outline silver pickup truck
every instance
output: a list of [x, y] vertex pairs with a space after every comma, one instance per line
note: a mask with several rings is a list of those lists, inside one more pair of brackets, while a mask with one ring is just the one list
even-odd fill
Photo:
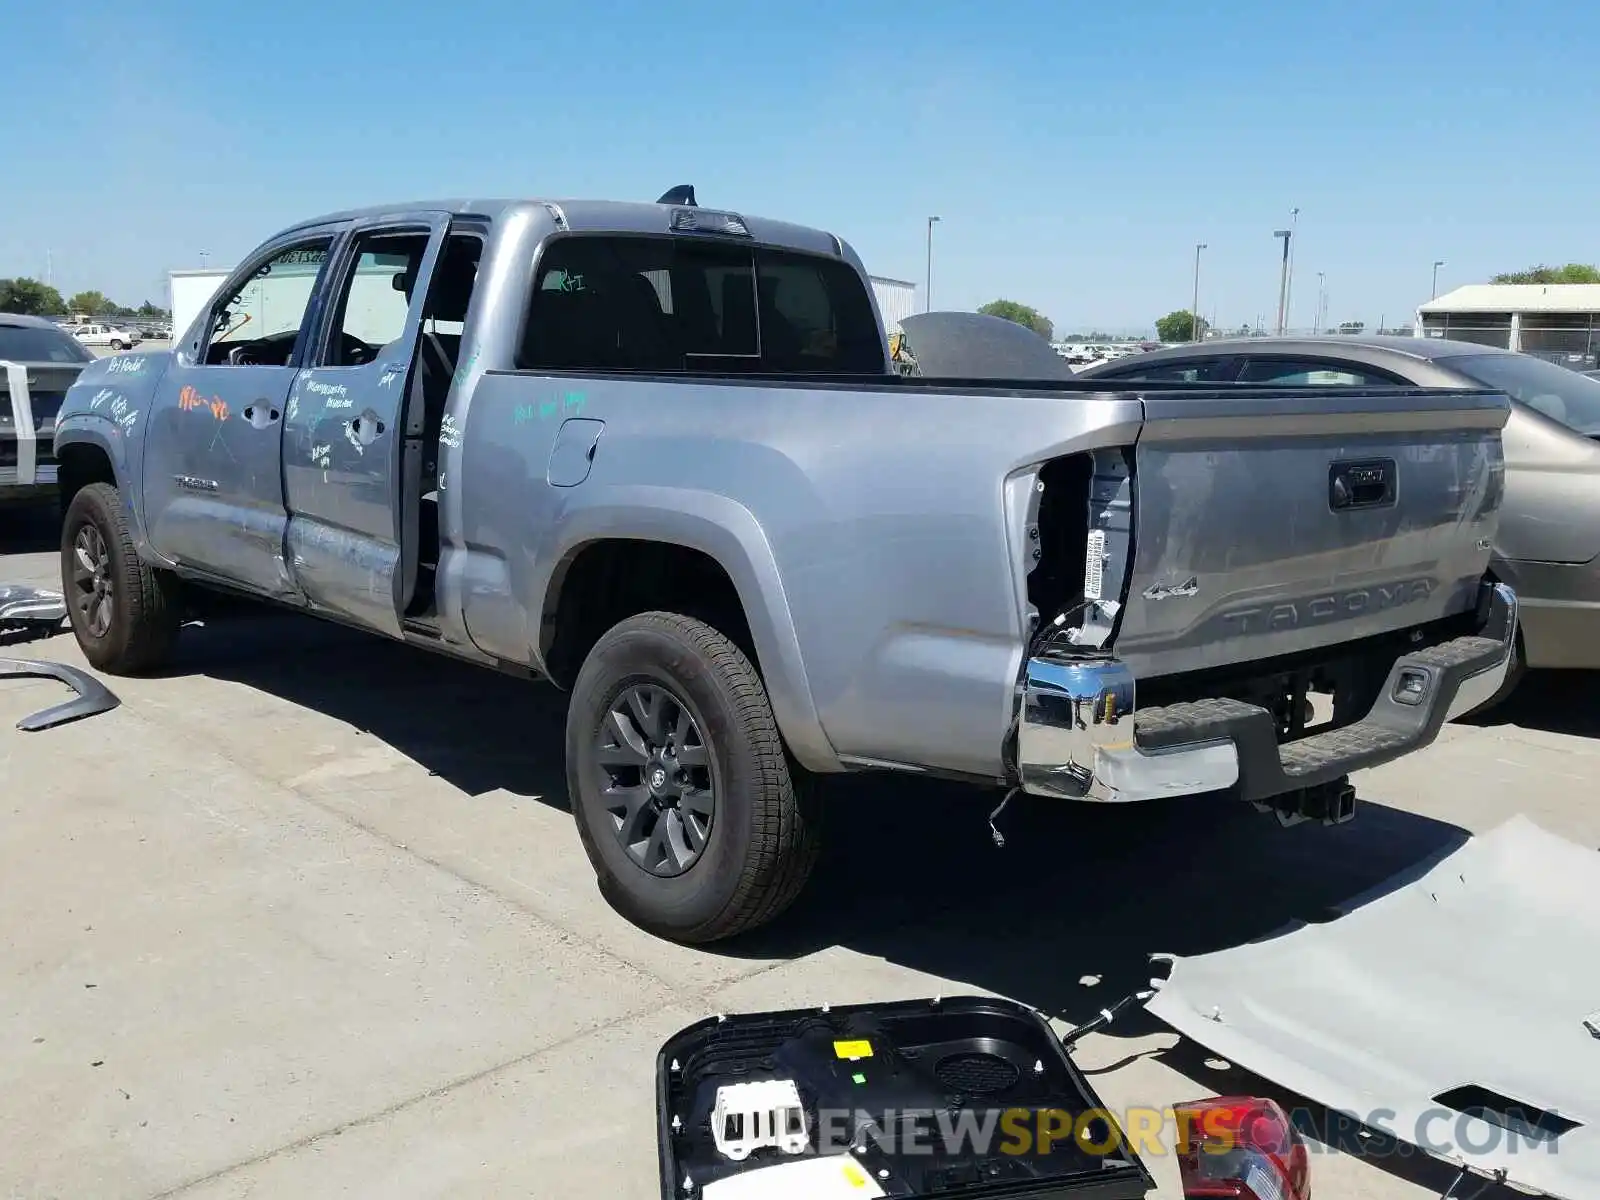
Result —
[[1484, 578], [1503, 488], [1504, 395], [1475, 391], [1098, 385], [995, 370], [996, 328], [973, 314], [921, 333], [895, 362], [858, 255], [834, 234], [698, 206], [684, 189], [653, 203], [447, 201], [333, 214], [286, 229], [253, 252], [169, 353], [126, 354], [88, 366], [67, 397], [54, 440], [65, 512], [61, 558], [75, 636], [91, 665], [116, 673], [154, 669], [173, 649], [187, 589], [229, 589], [568, 690], [567, 777], [579, 834], [611, 904], [642, 927], [685, 942], [707, 942], [765, 923], [793, 901], [818, 850], [817, 776], [860, 769], [947, 776], [1074, 801], [1227, 796], [1297, 815], [1318, 810], [1350, 771], [1416, 750], [1501, 684], [1516, 622], [1514, 595]]

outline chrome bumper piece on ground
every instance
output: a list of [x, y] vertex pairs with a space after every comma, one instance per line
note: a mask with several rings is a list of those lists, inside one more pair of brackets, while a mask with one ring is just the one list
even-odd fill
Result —
[[1312, 786], [1397, 757], [1431, 742], [1445, 722], [1479, 707], [1498, 691], [1508, 671], [1517, 623], [1516, 595], [1504, 584], [1485, 584], [1479, 598], [1479, 632], [1397, 658], [1372, 710], [1359, 722], [1278, 746], [1274, 716], [1263, 708], [1228, 699], [1200, 700], [1137, 712], [1135, 679], [1124, 665], [1112, 658], [1031, 658], [1024, 673], [1017, 748], [1018, 780], [1028, 792], [1064, 799], [1122, 802], [1235, 790], [1244, 799], [1261, 799]]

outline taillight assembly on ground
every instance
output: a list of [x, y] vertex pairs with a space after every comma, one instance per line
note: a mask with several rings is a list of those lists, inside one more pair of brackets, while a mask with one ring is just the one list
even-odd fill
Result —
[[1185, 1200], [1311, 1200], [1307, 1149], [1280, 1106], [1268, 1098], [1219, 1097], [1199, 1100], [1175, 1106], [1179, 1166]]

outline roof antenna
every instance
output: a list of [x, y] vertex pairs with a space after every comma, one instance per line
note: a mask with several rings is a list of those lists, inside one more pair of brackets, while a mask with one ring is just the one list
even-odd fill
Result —
[[693, 186], [687, 184], [676, 186], [662, 195], [657, 202], [659, 204], [698, 207]]

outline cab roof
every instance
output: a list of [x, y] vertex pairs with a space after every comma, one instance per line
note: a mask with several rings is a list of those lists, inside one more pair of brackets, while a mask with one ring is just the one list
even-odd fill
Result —
[[[332, 212], [291, 226], [285, 232], [327, 225], [444, 212], [457, 216], [477, 216], [493, 222], [518, 213], [558, 210], [569, 231], [580, 232], [632, 234], [665, 234], [671, 232], [671, 213], [685, 205], [585, 199], [527, 198], [458, 198], [430, 201], [411, 201]], [[846, 245], [836, 236], [820, 229], [738, 213], [756, 244], [848, 259]], [[703, 207], [706, 212], [733, 212], [737, 211], [714, 205]]]

